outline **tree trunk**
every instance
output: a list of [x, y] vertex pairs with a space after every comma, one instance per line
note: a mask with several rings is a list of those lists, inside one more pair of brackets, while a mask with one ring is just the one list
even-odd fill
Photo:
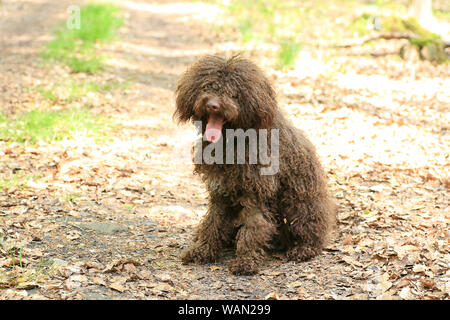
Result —
[[429, 26], [434, 23], [434, 19], [432, 13], [432, 1], [430, 0], [413, 0], [413, 5], [412, 10], [413, 16], [417, 19], [418, 23], [425, 27]]

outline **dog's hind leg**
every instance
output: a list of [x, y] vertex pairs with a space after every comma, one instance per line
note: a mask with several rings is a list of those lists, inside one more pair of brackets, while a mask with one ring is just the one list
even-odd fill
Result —
[[289, 230], [293, 239], [294, 243], [290, 244], [290, 248], [287, 252], [286, 255], [289, 260], [300, 261], [306, 261], [320, 254], [325, 244], [330, 225], [330, 217], [332, 213], [332, 204], [328, 199], [326, 195], [323, 198], [311, 199], [299, 203], [290, 210], [296, 210], [296, 214], [290, 215], [292, 221], [287, 221]]

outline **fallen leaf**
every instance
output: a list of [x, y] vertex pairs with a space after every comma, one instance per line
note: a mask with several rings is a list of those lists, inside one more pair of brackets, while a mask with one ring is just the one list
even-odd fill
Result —
[[288, 287], [292, 288], [296, 288], [301, 286], [304, 282], [300, 281], [294, 281], [296, 282], [292, 282], [287, 285]]
[[392, 283], [393, 282], [389, 281], [390, 277], [389, 274], [385, 273], [384, 274], [380, 276], [379, 280], [380, 282], [380, 286], [382, 290], [383, 293], [390, 289], [392, 287]]
[[424, 272], [428, 269], [425, 265], [419, 264], [413, 266], [412, 271], [416, 273], [420, 273]]
[[278, 291], [274, 291], [272, 292], [267, 295], [266, 295], [264, 299], [267, 300], [279, 300], [279, 296], [277, 292]]
[[400, 290], [399, 295], [402, 299], [409, 300], [413, 299], [414, 297], [414, 296], [411, 292], [411, 291], [409, 287], [405, 287]]
[[109, 285], [110, 288], [120, 292], [124, 292], [127, 289], [125, 284], [128, 279], [127, 277], [116, 277], [113, 282]]
[[127, 289], [126, 288], [122, 283], [113, 283], [109, 285], [110, 288], [120, 292], [122, 293], [123, 292]]
[[304, 288], [302, 287], [298, 289], [297, 294], [298, 297], [301, 298], [306, 296], [306, 292]]

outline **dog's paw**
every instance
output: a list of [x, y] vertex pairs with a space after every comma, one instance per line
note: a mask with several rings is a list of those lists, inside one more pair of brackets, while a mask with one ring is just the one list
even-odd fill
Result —
[[253, 275], [258, 273], [259, 271], [259, 265], [257, 264], [253, 261], [248, 261], [239, 259], [235, 259], [230, 265], [229, 268], [230, 272], [236, 275]]
[[212, 251], [208, 244], [200, 245], [197, 244], [192, 247], [183, 253], [181, 258], [184, 265], [185, 264], [191, 263], [202, 264], [213, 262], [216, 258], [216, 254], [212, 252]]
[[318, 255], [319, 255], [321, 250], [319, 248], [315, 248], [299, 246], [291, 249], [286, 253], [286, 256], [289, 261], [296, 261], [300, 262], [309, 260]]

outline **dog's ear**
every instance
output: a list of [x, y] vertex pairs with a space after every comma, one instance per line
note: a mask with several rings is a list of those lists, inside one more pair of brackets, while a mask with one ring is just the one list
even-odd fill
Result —
[[276, 95], [274, 90], [269, 80], [262, 71], [251, 61], [241, 58], [237, 58], [235, 65], [235, 73], [237, 73], [239, 78], [237, 99], [240, 106], [238, 122], [240, 127], [245, 128], [258, 128], [256, 129], [268, 128], [271, 126], [277, 106]]
[[192, 74], [192, 70], [188, 70], [179, 78], [175, 92], [175, 97], [176, 109], [172, 117], [181, 123], [188, 122], [191, 118], [193, 113], [193, 109], [197, 96], [197, 90], [193, 87]]

